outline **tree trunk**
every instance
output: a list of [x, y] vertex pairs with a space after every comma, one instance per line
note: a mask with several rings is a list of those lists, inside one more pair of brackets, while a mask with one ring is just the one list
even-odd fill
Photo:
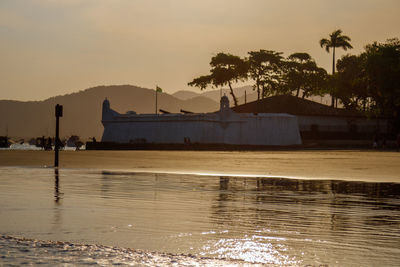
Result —
[[[333, 58], [332, 71], [332, 75], [336, 74], [335, 73], [335, 47], [333, 47]], [[333, 93], [332, 91], [331, 96], [332, 96], [331, 107], [334, 107], [335, 103], [335, 96], [334, 98]]]
[[264, 84], [262, 87], [261, 95], [261, 99], [264, 99], [265, 95], [265, 89], [266, 91]]
[[257, 89], [257, 96], [258, 94], [257, 100], [260, 100], [260, 91], [259, 82], [257, 79], [256, 83]]
[[333, 59], [332, 72], [333, 76], [335, 73], [335, 47], [333, 47]]
[[[300, 88], [298, 88], [296, 93], [296, 97], [299, 97]], [[304, 95], [304, 94], [303, 93], [303, 95]], [[303, 96], [303, 98], [304, 98], [304, 97]]]
[[229, 87], [230, 89], [230, 93], [234, 101], [234, 105], [237, 106], [238, 106], [238, 104], [236, 96], [235, 96], [230, 82], [228, 82]]

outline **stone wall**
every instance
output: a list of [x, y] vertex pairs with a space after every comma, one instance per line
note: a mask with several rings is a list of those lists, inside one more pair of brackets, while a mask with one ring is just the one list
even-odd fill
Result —
[[132, 114], [119, 114], [111, 109], [108, 101], [103, 107], [103, 120], [104, 130], [102, 142], [135, 143], [158, 143], [163, 144], [167, 143], [172, 144], [191, 143], [214, 144], [257, 145], [292, 145], [301, 144], [301, 139], [298, 124], [297, 117], [292, 115], [284, 114], [258, 114], [236, 113], [232, 111], [226, 103], [227, 99], [221, 98], [221, 108], [218, 112], [201, 114], [144, 114], [140, 115]]

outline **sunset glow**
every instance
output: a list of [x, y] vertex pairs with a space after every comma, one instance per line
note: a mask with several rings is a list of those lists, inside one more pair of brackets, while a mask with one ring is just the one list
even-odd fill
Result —
[[[339, 28], [352, 38], [353, 49], [350, 53], [355, 54], [360, 52], [366, 44], [375, 41], [382, 42], [389, 38], [400, 36], [400, 16], [400, 2], [396, 0], [378, 1], [373, 0], [361, 1], [315, 1], [230, 0], [212, 1], [160, 0], [144, 1], [121, 0], [117, 1], [99, 0], [3, 0], [0, 4], [0, 56], [2, 63], [0, 67], [0, 99], [41, 100], [51, 96], [75, 92], [92, 86], [114, 84], [131, 84], [153, 89], [157, 83], [168, 93], [186, 89], [199, 90], [187, 86], [188, 82], [209, 70], [208, 62], [211, 56], [222, 51], [245, 57], [250, 50], [267, 49], [283, 52], [286, 56], [294, 52], [307, 52], [315, 58], [318, 64], [330, 71], [332, 58], [319, 45], [318, 41], [328, 33]], [[347, 52], [338, 51], [340, 56]]]

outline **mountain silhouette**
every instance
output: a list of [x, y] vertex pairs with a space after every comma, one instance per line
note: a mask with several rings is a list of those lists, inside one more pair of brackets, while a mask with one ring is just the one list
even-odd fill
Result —
[[[224, 88], [221, 92], [221, 89], [207, 90], [196, 92], [185, 90], [178, 91], [172, 94], [173, 96], [182, 100], [185, 100], [200, 96], [206, 97], [216, 102], [219, 102], [220, 96], [225, 94], [229, 98], [230, 102], [230, 106], [233, 107], [234, 103], [229, 89]], [[234, 93], [237, 98], [239, 105], [257, 100], [257, 92], [253, 88], [253, 86], [242, 86], [244, 87], [233, 88]], [[331, 97], [330, 95], [325, 95], [323, 96], [311, 96], [304, 98], [321, 104], [330, 105]], [[338, 107], [343, 107], [340, 103]]]
[[[107, 97], [111, 104], [111, 108], [121, 113], [129, 111], [134, 111], [138, 113], [155, 113], [155, 90], [128, 85], [115, 85], [111, 86], [100, 86], [91, 88], [78, 92], [66, 95], [53, 97], [42, 101], [30, 101], [26, 102], [7, 100], [0, 100], [0, 135], [7, 135], [14, 139], [23, 138], [28, 138], [40, 136], [54, 136], [55, 128], [55, 105], [59, 104], [63, 105], [64, 113], [62, 118], [60, 118], [60, 137], [67, 137], [73, 135], [77, 135], [84, 139], [94, 136], [99, 140], [104, 129], [101, 123], [102, 102]], [[158, 108], [179, 114], [181, 108], [182, 109], [194, 112], [212, 112], [218, 110], [220, 104], [204, 96], [198, 96], [185, 100], [179, 99], [166, 93], [158, 93]]]
[[[221, 94], [228, 96], [231, 105], [232, 107], [234, 102], [229, 89], [223, 88], [222, 90], [218, 89], [211, 90], [207, 90], [196, 92], [184, 90], [178, 91], [172, 94], [175, 97], [182, 100], [187, 100], [192, 98], [201, 96], [202, 97], [206, 97], [218, 103], [221, 97]], [[244, 96], [246, 91], [247, 97], [247, 102], [253, 101], [257, 99], [257, 96], [254, 91], [252, 86], [244, 86], [233, 89], [235, 95], [238, 99], [238, 104], [244, 104]]]

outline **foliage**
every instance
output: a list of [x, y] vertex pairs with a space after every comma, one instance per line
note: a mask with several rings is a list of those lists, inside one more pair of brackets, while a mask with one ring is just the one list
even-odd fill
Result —
[[327, 73], [324, 69], [317, 66], [317, 65], [310, 55], [306, 53], [294, 53], [289, 56], [286, 62], [286, 69], [283, 79], [285, 83], [286, 90], [282, 91], [295, 91], [297, 98], [301, 90], [303, 93], [301, 98], [307, 97], [313, 95], [320, 95], [324, 93], [323, 89], [326, 87]]
[[262, 98], [273, 94], [278, 92], [282, 77], [283, 69], [282, 53], [269, 50], [261, 50], [259, 51], [254, 51], [248, 52], [249, 56], [248, 60], [249, 64], [249, 75], [255, 82], [254, 89], [257, 89], [258, 100], [261, 94]]
[[209, 85], [213, 83], [213, 79], [212, 75], [204, 75], [206, 76], [201, 76], [197, 78], [193, 79], [193, 81], [188, 83], [189, 86], [199, 87], [202, 90], [206, 89], [208, 86]]
[[[321, 48], [325, 48], [326, 52], [328, 52], [329, 54], [331, 47], [333, 51], [332, 75], [336, 74], [335, 73], [335, 49], [337, 48], [341, 48], [347, 51], [347, 49], [351, 49], [353, 48], [350, 43], [351, 39], [351, 38], [345, 35], [342, 35], [342, 30], [338, 29], [339, 30], [336, 30], [330, 34], [328, 39], [324, 38], [319, 41]], [[334, 96], [335, 98], [334, 92], [331, 92], [332, 100], [332, 104], [330, 105], [334, 106]]]
[[363, 109], [365, 112], [369, 103], [368, 86], [368, 79], [365, 72], [365, 55], [363, 54], [359, 56], [351, 55], [347, 55], [338, 60], [337, 67], [338, 73], [334, 76], [336, 83], [335, 90], [335, 94], [341, 101], [346, 108], [351, 109]]
[[222, 87], [228, 85], [230, 89], [230, 93], [234, 101], [234, 105], [237, 106], [238, 104], [237, 99], [235, 95], [232, 87], [232, 83], [240, 81], [247, 79], [248, 66], [246, 61], [237, 56], [229, 54], [222, 53], [218, 53], [216, 56], [212, 57], [210, 64], [211, 68], [211, 75], [201, 76], [195, 79], [187, 85], [194, 86], [198, 87], [202, 90], [209, 86]]
[[346, 108], [350, 108], [362, 110], [377, 115], [392, 117], [395, 120], [393, 126], [400, 131], [400, 41], [397, 38], [391, 39], [384, 43], [374, 43], [366, 46], [365, 51], [359, 55], [348, 55], [344, 56], [339, 60], [337, 65], [338, 71], [334, 76], [335, 86], [335, 93], [342, 102]]
[[324, 38], [320, 40], [320, 45], [322, 48], [325, 47], [326, 52], [330, 53], [329, 52], [332, 47], [334, 52], [335, 48], [342, 48], [345, 50], [353, 48], [350, 43], [351, 39], [351, 38], [345, 35], [342, 35], [342, 31], [343, 30], [339, 29], [333, 32], [329, 35], [329, 39]]
[[346, 109], [356, 109], [371, 114], [392, 117], [394, 121], [395, 130], [400, 131], [400, 40], [396, 38], [387, 40], [384, 44], [375, 42], [366, 46], [364, 52], [358, 55], [345, 55], [337, 61], [337, 72], [335, 72], [335, 48], [341, 48], [345, 50], [352, 48], [349, 37], [342, 35], [342, 30], [337, 30], [329, 35], [329, 39], [321, 39], [320, 44], [328, 52], [333, 48], [333, 58], [332, 75], [328, 75], [324, 69], [319, 67], [308, 53], [295, 53], [283, 60], [282, 53], [269, 50], [261, 50], [248, 52], [249, 57], [245, 59], [229, 54], [219, 53], [210, 60], [211, 71], [209, 75], [197, 77], [188, 85], [198, 87], [202, 90], [209, 86], [218, 87], [228, 85], [236, 106], [237, 101], [232, 88], [232, 83], [246, 80], [249, 76], [255, 83], [253, 88], [257, 91], [258, 99], [271, 95], [292, 93], [299, 97], [301, 91], [303, 98], [313, 95], [321, 95], [329, 91], [333, 98], [340, 99]]
[[370, 96], [374, 99], [378, 113], [387, 116], [393, 116], [396, 121], [396, 127], [400, 129], [400, 43], [399, 39], [395, 38], [394, 39], [390, 39], [385, 43], [375, 43], [366, 46], [366, 50], [365, 54], [366, 58], [366, 64], [365, 69], [368, 79]]

